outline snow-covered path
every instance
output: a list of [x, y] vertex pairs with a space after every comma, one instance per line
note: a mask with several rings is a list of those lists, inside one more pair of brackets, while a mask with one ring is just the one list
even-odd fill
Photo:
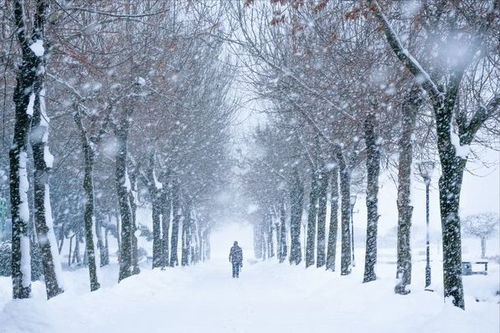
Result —
[[418, 291], [407, 297], [393, 296], [390, 284], [382, 280], [365, 286], [353, 278], [344, 278], [315, 269], [306, 271], [301, 267], [292, 267], [275, 263], [259, 263], [245, 266], [240, 279], [231, 279], [229, 263], [220, 259], [194, 267], [156, 271], [145, 271], [114, 286], [104, 287], [98, 292], [75, 295], [76, 291], [70, 291], [48, 302], [39, 297], [29, 301], [8, 303], [0, 314], [1, 332], [230, 332], [327, 332], [340, 329], [355, 332], [470, 332], [480, 324], [483, 332], [496, 332], [498, 327], [498, 305], [485, 303], [468, 303], [468, 310], [464, 312], [442, 303], [440, 295]]
[[[370, 284], [362, 284], [362, 267], [356, 267], [353, 275], [348, 277], [314, 268], [305, 270], [303, 266], [295, 267], [274, 261], [264, 262], [246, 261], [240, 279], [232, 279], [225, 252], [232, 239], [226, 235], [219, 250], [215, 249], [215, 258], [206, 263], [191, 267], [152, 271], [144, 266], [142, 273], [116, 284], [117, 270], [116, 264], [107, 267], [101, 272], [103, 288], [93, 293], [88, 292], [87, 271], [83, 269], [65, 273], [67, 292], [49, 301], [44, 300], [41, 282], [34, 285], [34, 298], [27, 301], [9, 301], [5, 292], [9, 280], [4, 277], [0, 281], [0, 321], [0, 332], [97, 332], [218, 332], [331, 332], [335, 331], [352, 332], [470, 332], [475, 330], [482, 332], [498, 332], [498, 304], [487, 302], [474, 302], [472, 297], [466, 297], [467, 312], [443, 303], [440, 292], [431, 293], [415, 288], [409, 296], [397, 296], [393, 294], [394, 281], [392, 277], [394, 268], [392, 264], [380, 264], [378, 268], [380, 279]], [[494, 276], [476, 276], [474, 281], [480, 285], [495, 283]], [[423, 282], [416, 279], [415, 285]], [[415, 269], [421, 268], [417, 262]]]

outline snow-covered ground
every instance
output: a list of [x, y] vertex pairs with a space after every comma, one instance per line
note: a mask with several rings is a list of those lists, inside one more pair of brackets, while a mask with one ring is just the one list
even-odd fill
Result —
[[[131, 277], [117, 285], [117, 264], [101, 269], [102, 289], [93, 293], [88, 292], [88, 273], [85, 268], [65, 273], [66, 293], [46, 302], [42, 283], [34, 283], [34, 296], [31, 300], [10, 301], [10, 278], [0, 278], [0, 332], [211, 332], [330, 332], [334, 331], [355, 332], [499, 332], [499, 298], [495, 294], [499, 288], [499, 264], [491, 264], [489, 276], [464, 276], [467, 310], [463, 311], [443, 302], [440, 284], [441, 274], [437, 266], [433, 270], [436, 292], [423, 291], [423, 262], [417, 257], [414, 263], [414, 273], [412, 293], [406, 296], [397, 296], [393, 294], [395, 266], [388, 254], [381, 253], [377, 271], [379, 278], [375, 283], [362, 284], [362, 265], [356, 266], [351, 276], [341, 277], [338, 272], [333, 273], [313, 268], [294, 267], [274, 261], [262, 262], [246, 259], [240, 279], [231, 279], [227, 253], [233, 240], [239, 240], [248, 259], [252, 257], [250, 228], [241, 228], [233, 225], [225, 229], [215, 231], [213, 239], [213, 257], [211, 261], [191, 267], [151, 271], [145, 262], [140, 275]], [[362, 262], [361, 250], [357, 262]]]

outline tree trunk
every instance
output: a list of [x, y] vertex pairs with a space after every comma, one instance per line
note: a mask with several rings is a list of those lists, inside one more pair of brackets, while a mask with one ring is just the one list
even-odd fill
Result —
[[[31, 137], [34, 165], [34, 217], [39, 247], [41, 253], [47, 297], [49, 299], [63, 292], [62, 283], [62, 275], [57, 247], [57, 243], [53, 229], [53, 219], [50, 198], [49, 176], [53, 161], [53, 157], [49, 150], [48, 144], [49, 130], [49, 119], [46, 113], [45, 105], [44, 73], [45, 61], [45, 54], [32, 54], [37, 59], [33, 62], [37, 64], [33, 85], [32, 95], [34, 93], [33, 120], [31, 131]], [[42, 42], [43, 38], [42, 31], [44, 23], [36, 22], [34, 23], [41, 26], [36, 27], [32, 38], [36, 42]], [[47, 4], [43, 1], [38, 2], [39, 19], [44, 20], [43, 14]]]
[[[83, 257], [83, 265], [86, 266], [88, 265], [88, 259], [87, 252], [84, 248]], [[86, 242], [84, 244], [86, 247]]]
[[336, 248], [338, 229], [338, 204], [339, 194], [338, 175], [339, 173], [338, 166], [335, 166], [332, 170], [331, 193], [331, 210], [329, 230], [328, 243], [327, 253], [326, 268], [328, 270], [335, 271], [336, 257]]
[[279, 262], [282, 262], [280, 261], [281, 255], [281, 248], [280, 235], [281, 231], [280, 224], [280, 216], [277, 216], [276, 221], [274, 225], [274, 229], [276, 230], [275, 234], [276, 248], [276, 255]]
[[486, 237], [481, 237], [481, 257], [482, 259], [486, 258]]
[[339, 220], [338, 222], [339, 199], [339, 170], [338, 166], [334, 166], [332, 170], [332, 182], [330, 196], [330, 225], [328, 229], [328, 245], [326, 259], [326, 269], [335, 272], [335, 263], [337, 255], [337, 239]]
[[275, 253], [274, 252], [273, 233], [274, 228], [273, 227], [273, 215], [271, 211], [271, 209], [270, 208], [267, 217], [266, 221], [267, 223], [266, 227], [267, 233], [267, 240], [269, 257], [274, 257]]
[[76, 235], [72, 235], [69, 240], [69, 244], [68, 259], [68, 267], [72, 266], [71, 265], [72, 249], [72, 243], [73, 239], [75, 236]]
[[35, 100], [40, 91], [43, 80], [43, 72], [41, 68], [43, 64], [43, 55], [36, 55], [30, 47], [30, 43], [35, 41], [43, 43], [43, 28], [45, 20], [45, 11], [46, 5], [44, 1], [39, 1], [34, 19], [33, 36], [27, 36], [28, 28], [25, 23], [24, 1], [14, 1], [14, 15], [17, 39], [22, 53], [21, 64], [17, 70], [16, 77], [16, 85], [13, 97], [15, 108], [15, 121], [12, 147], [9, 152], [10, 174], [10, 187], [12, 230], [12, 252], [11, 256], [13, 299], [29, 298], [31, 291], [30, 241], [28, 229], [30, 213], [28, 199], [29, 181], [27, 171], [27, 155], [28, 136], [31, 125]]
[[131, 231], [132, 247], [131, 259], [132, 269], [132, 274], [138, 274], [140, 273], [138, 253], [138, 242], [136, 232], [138, 229], [136, 217], [137, 205], [137, 182], [136, 171], [135, 169], [130, 178], [131, 188], [129, 192], [129, 198], [131, 210], [132, 232]]
[[15, 110], [16, 114], [14, 132], [13, 145], [9, 152], [10, 166], [10, 187], [12, 230], [12, 251], [11, 258], [13, 298], [17, 299], [30, 298], [31, 289], [30, 243], [28, 230], [29, 220], [29, 208], [28, 197], [29, 183], [27, 171], [27, 135], [31, 122], [31, 113], [26, 112], [30, 98], [34, 97], [33, 93], [27, 95], [24, 81], [28, 80], [27, 75], [28, 68], [24, 68], [29, 64], [23, 64], [19, 71], [16, 88], [14, 95]]
[[204, 230], [200, 229], [202, 228], [200, 226], [199, 233], [199, 241], [200, 261], [205, 261], [205, 247], [206, 247], [205, 243], [204, 234]]
[[313, 165], [311, 172], [311, 187], [309, 197], [307, 228], [306, 250], [305, 259], [306, 263], [306, 268], [314, 264], [315, 258], [314, 259], [315, 249], [316, 229], [317, 225], [318, 183], [319, 173]]
[[184, 217], [182, 225], [182, 243], [181, 248], [182, 246], [181, 257], [181, 266], [187, 266], [189, 262], [189, 253], [191, 237], [191, 204], [188, 198], [188, 201], [185, 206], [184, 211]]
[[119, 281], [120, 281], [132, 275], [133, 266], [132, 265], [132, 235], [134, 231], [132, 217], [132, 211], [130, 203], [129, 194], [131, 187], [130, 181], [127, 170], [127, 149], [128, 131], [129, 123], [127, 114], [122, 116], [120, 129], [116, 132], [117, 144], [116, 166], [115, 170], [117, 195], [121, 220], [120, 268], [119, 277]]
[[203, 233], [203, 237], [204, 241], [203, 240], [204, 245], [204, 249], [203, 256], [204, 260], [209, 260], [210, 258], [211, 253], [210, 240], [210, 229], [206, 229]]
[[290, 254], [290, 262], [297, 265], [301, 262], [302, 258], [301, 244], [300, 239], [301, 229], [301, 225], [303, 206], [303, 202], [304, 188], [302, 183], [300, 179], [298, 171], [295, 168], [294, 173], [294, 177], [290, 194], [290, 211], [291, 209], [290, 228], [291, 243]]
[[200, 221], [196, 221], [195, 226], [196, 226], [195, 231], [194, 233], [193, 231], [194, 239], [194, 247], [193, 245], [194, 251], [192, 263], [197, 263], [201, 261], [202, 240], [201, 237], [201, 229], [198, 223]]
[[325, 234], [326, 224], [327, 202], [328, 178], [328, 173], [323, 165], [320, 173], [318, 191], [318, 215], [317, 222], [318, 226], [317, 231], [317, 267], [323, 267], [325, 264]]
[[172, 227], [170, 259], [170, 266], [174, 266], [178, 265], [178, 258], [177, 249], [178, 245], [179, 225], [180, 220], [181, 216], [180, 197], [180, 187], [177, 179], [174, 180], [172, 191], [172, 204], [173, 216]]
[[202, 225], [203, 221], [200, 221], [200, 223], [198, 226], [197, 231], [197, 235], [198, 243], [197, 241], [198, 247], [198, 260], [199, 262], [203, 261], [204, 242], [203, 237]]
[[152, 198], [152, 211], [153, 233], [153, 253], [152, 268], [159, 267], [163, 266], [162, 246], [161, 227], [161, 197], [157, 188], [150, 190]]
[[278, 237], [279, 237], [279, 262], [282, 263], [286, 259], [287, 251], [286, 229], [286, 217], [285, 200], [283, 196], [282, 196], [280, 200], [280, 221]]
[[59, 234], [59, 238], [58, 253], [60, 254], [62, 250], [64, 244], [65, 236], [64, 230], [65, 226], [65, 223], [64, 220], [61, 224], [61, 226]]
[[367, 194], [366, 198], [367, 212], [367, 230], [366, 243], [365, 266], [363, 282], [368, 282], [376, 280], [375, 266], [377, 258], [377, 225], [379, 216], [378, 215], [378, 182], [380, 167], [380, 153], [379, 146], [375, 132], [375, 124], [376, 120], [374, 114], [369, 114], [365, 121], [365, 141], [367, 152], [367, 158], [366, 162], [367, 172]]
[[118, 262], [122, 261], [120, 260], [121, 246], [121, 223], [119, 215], [116, 211], [115, 213], [116, 227], [116, 235], [118, 250]]
[[78, 265], [80, 265], [82, 261], [80, 254], [80, 239], [77, 234], [77, 236], [75, 238], [75, 247], [73, 255], [73, 263], [77, 262], [75, 263]]
[[411, 256], [411, 227], [413, 207], [411, 205], [411, 176], [413, 151], [412, 138], [415, 128], [417, 111], [419, 106], [422, 102], [420, 98], [420, 91], [418, 87], [414, 87], [409, 93], [402, 107], [402, 129], [399, 141], [398, 185], [398, 197], [397, 201], [398, 213], [397, 261], [397, 274], [396, 276], [399, 280], [395, 288], [395, 293], [402, 294], [406, 294], [410, 292], [407, 287], [411, 282], [411, 273], [412, 269]]
[[451, 296], [453, 299], [453, 304], [458, 307], [464, 308], [461, 260], [461, 237], [460, 228], [459, 209], [460, 191], [465, 163], [460, 159], [450, 163], [442, 163], [443, 172], [439, 181], [441, 218], [443, 233], [443, 263], [444, 285], [444, 294], [445, 298]]
[[265, 260], [267, 259], [268, 255], [268, 249], [266, 235], [266, 218], [265, 214], [260, 223], [259, 232], [259, 236], [261, 240], [260, 244], [262, 249], [262, 259]]
[[337, 155], [339, 166], [340, 181], [341, 203], [341, 275], [347, 275], [351, 273], [352, 267], [351, 238], [350, 222], [351, 216], [350, 191], [351, 173], [347, 166], [341, 153]]
[[95, 253], [96, 252], [93, 234], [93, 228], [95, 223], [94, 206], [94, 191], [93, 176], [94, 158], [95, 154], [81, 120], [78, 110], [75, 114], [75, 121], [80, 131], [80, 135], [84, 160], [84, 178], [83, 185], [85, 197], [84, 210], [84, 225], [86, 246], [86, 250], [89, 266], [90, 289], [93, 291], [99, 289], [100, 285], [98, 281]]
[[162, 238], [161, 242], [162, 248], [161, 252], [162, 254], [162, 267], [165, 267], [169, 265], [169, 233], [171, 214], [171, 197], [167, 181], [162, 184], [161, 202], [162, 226]]
[[465, 164], [465, 160], [455, 156], [454, 152], [441, 152], [441, 158], [442, 174], [439, 181], [441, 219], [443, 235], [443, 264], [444, 286], [444, 297], [453, 297], [453, 304], [458, 307], [464, 308], [461, 260], [461, 240], [459, 210], [460, 192]]
[[109, 264], [109, 251], [108, 234], [109, 230], [106, 226], [104, 234], [104, 252], [103, 263], [102, 261], [101, 265], [104, 266]]
[[97, 242], [97, 246], [99, 250], [100, 258], [100, 267], [102, 267], [108, 264], [108, 260], [107, 249], [106, 249], [103, 237], [102, 227], [102, 223], [100, 220], [96, 220], [95, 223]]
[[261, 229], [260, 223], [254, 223], [253, 228], [254, 253], [256, 259], [262, 259], [263, 255], [263, 251], [262, 240], [260, 229]]
[[465, 308], [463, 293], [462, 273], [461, 262], [461, 236], [459, 212], [460, 194], [463, 177], [463, 173], [467, 160], [457, 155], [456, 149], [451, 138], [452, 133], [451, 124], [454, 107], [455, 105], [456, 93], [448, 92], [446, 98], [442, 98], [434, 107], [436, 121], [437, 139], [438, 149], [441, 165], [442, 172], [439, 180], [441, 220], [442, 228], [443, 256], [444, 298], [451, 297], [454, 305], [463, 309]]
[[200, 247], [199, 234], [199, 230], [198, 221], [194, 218], [193, 218], [191, 226], [191, 242], [190, 259], [189, 263], [191, 264], [195, 264], [199, 262], [199, 251]]
[[163, 267], [162, 246], [161, 227], [162, 199], [161, 195], [162, 185], [157, 181], [154, 166], [154, 162], [155, 156], [153, 152], [150, 157], [150, 163], [148, 171], [148, 185], [149, 193], [151, 197], [152, 209], [153, 239], [152, 254], [152, 268]]

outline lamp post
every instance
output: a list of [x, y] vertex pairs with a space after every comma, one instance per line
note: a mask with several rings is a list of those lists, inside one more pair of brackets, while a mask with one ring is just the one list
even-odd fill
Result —
[[419, 172], [423, 179], [426, 187], [426, 257], [425, 280], [425, 287], [426, 289], [430, 286], [431, 282], [430, 251], [430, 247], [429, 224], [429, 188], [432, 174], [435, 164], [433, 161], [422, 161], [418, 165]]
[[350, 198], [351, 218], [351, 243], [352, 263], [353, 268], [355, 265], [354, 243], [354, 235], [353, 216], [353, 209], [356, 202], [357, 196], [355, 195], [351, 195]]

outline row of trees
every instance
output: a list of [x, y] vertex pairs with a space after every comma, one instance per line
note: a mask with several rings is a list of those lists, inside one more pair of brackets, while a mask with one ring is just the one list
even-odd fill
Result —
[[[258, 206], [257, 244], [268, 244], [276, 232], [280, 262], [288, 254], [291, 263], [298, 264], [305, 256], [305, 264], [335, 270], [337, 234], [340, 228], [341, 275], [351, 273], [352, 243], [350, 197], [354, 186], [363, 186], [366, 194], [367, 224], [364, 282], [376, 280], [378, 204], [378, 181], [381, 166], [397, 168], [398, 196], [395, 201], [398, 212], [397, 277], [396, 293], [406, 294], [411, 280], [411, 255], [410, 242], [412, 211], [410, 196], [413, 159], [439, 158], [441, 171], [439, 184], [443, 249], [444, 297], [452, 297], [454, 305], [464, 308], [461, 268], [461, 245], [459, 208], [462, 179], [472, 144], [484, 144], [498, 133], [499, 110], [498, 3], [494, 1], [427, 1], [409, 6], [404, 2], [332, 1], [309, 1], [231, 2], [228, 9], [233, 15], [233, 46], [245, 66], [256, 94], [267, 101], [267, 125], [255, 132], [254, 141], [259, 148], [249, 159], [244, 181], [246, 191]], [[306, 210], [305, 254], [301, 253], [301, 221], [304, 205]], [[270, 245], [259, 246], [259, 254], [274, 254]], [[330, 221], [325, 220], [328, 198], [330, 198]], [[290, 236], [288, 244], [285, 231], [288, 227]]]
[[[10, 185], [1, 188], [10, 187], [10, 208], [12, 215], [12, 273], [14, 298], [29, 298], [31, 286], [30, 248], [40, 248], [48, 299], [62, 292], [59, 255], [67, 238], [69, 242], [68, 264], [79, 259], [79, 244], [85, 243], [85, 261], [88, 265], [91, 291], [100, 288], [97, 266], [109, 263], [108, 233], [116, 236], [119, 247], [119, 281], [139, 272], [140, 251], [137, 238], [141, 234], [152, 239], [152, 268], [189, 264], [209, 257], [209, 234], [213, 221], [209, 208], [214, 196], [225, 184], [229, 160], [227, 156], [228, 128], [235, 108], [227, 93], [234, 77], [224, 52], [220, 28], [221, 8], [215, 3], [193, 3], [189, 1], [75, 1], [64, 3], [40, 0], [29, 2], [19, 0], [0, 3], [6, 10], [2, 16], [2, 39], [3, 97], [2, 150], [10, 149]], [[144, 205], [152, 207], [152, 230], [148, 230], [137, 217], [137, 208]], [[13, 136], [13, 144], [8, 143], [8, 136]], [[35, 229], [37, 237], [29, 235]]]

